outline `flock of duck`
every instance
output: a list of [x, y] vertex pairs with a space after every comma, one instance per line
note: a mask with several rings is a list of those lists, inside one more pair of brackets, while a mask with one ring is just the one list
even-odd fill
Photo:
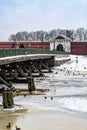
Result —
[[[11, 124], [10, 121], [6, 127], [8, 129], [12, 128], [11, 127]], [[18, 128], [16, 125], [15, 129], [16, 127], [16, 130], [21, 130], [21, 128]]]

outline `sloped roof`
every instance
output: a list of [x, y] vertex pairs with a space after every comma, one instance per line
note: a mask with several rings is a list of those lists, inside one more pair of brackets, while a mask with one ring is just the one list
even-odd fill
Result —
[[59, 34], [59, 35], [54, 37], [51, 39], [49, 40], [51, 41], [62, 40], [66, 40], [71, 41], [71, 38], [65, 36], [61, 34]]

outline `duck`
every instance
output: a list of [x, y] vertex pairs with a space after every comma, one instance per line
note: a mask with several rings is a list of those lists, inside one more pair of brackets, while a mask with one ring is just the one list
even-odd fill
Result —
[[7, 128], [11, 128], [11, 124], [10, 121], [6, 127]]
[[47, 99], [47, 96], [43, 97], [46, 99]]
[[16, 125], [16, 130], [21, 130], [21, 128], [18, 128]]
[[51, 100], [53, 100], [53, 97], [51, 95]]

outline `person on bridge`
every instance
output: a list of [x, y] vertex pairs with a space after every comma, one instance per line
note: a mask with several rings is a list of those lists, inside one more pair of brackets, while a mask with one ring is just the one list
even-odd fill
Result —
[[24, 48], [24, 46], [22, 42], [19, 46], [19, 48]]

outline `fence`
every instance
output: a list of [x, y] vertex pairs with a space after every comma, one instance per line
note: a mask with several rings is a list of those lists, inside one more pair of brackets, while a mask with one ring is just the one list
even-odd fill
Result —
[[63, 51], [53, 51], [49, 50], [45, 49], [47, 50], [43, 49], [34, 49], [22, 48], [14, 49], [16, 48], [13, 48], [9, 49], [0, 49], [0, 57], [4, 57], [11, 56], [20, 55], [33, 54], [69, 54]]

